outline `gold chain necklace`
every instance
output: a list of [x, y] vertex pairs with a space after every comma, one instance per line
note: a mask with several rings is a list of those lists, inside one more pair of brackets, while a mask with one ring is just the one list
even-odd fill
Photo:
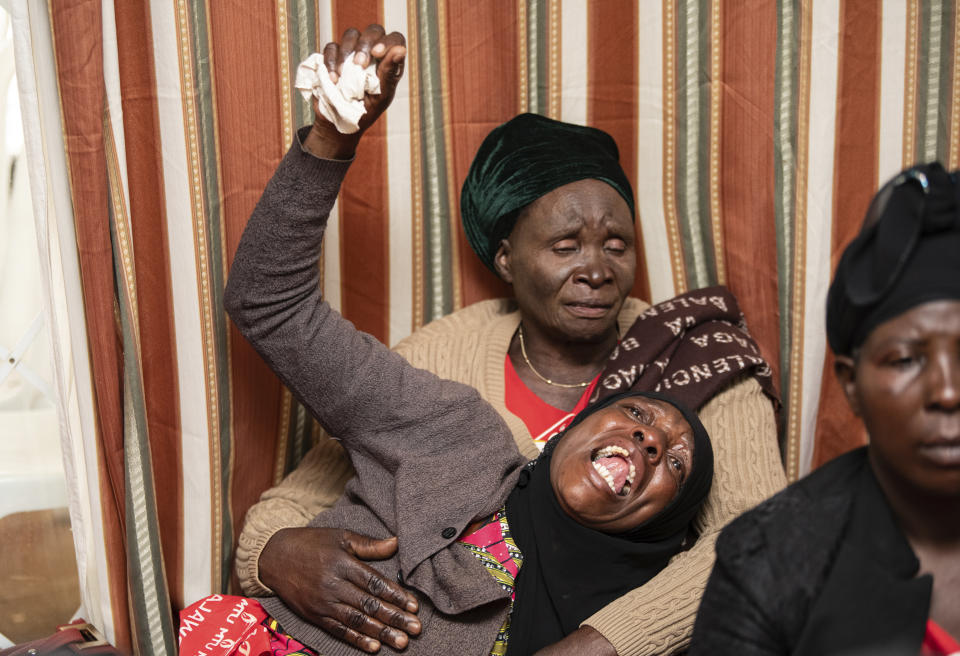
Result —
[[564, 388], [585, 388], [593, 381], [593, 377], [584, 382], [573, 384], [560, 383], [551, 380], [542, 375], [535, 369], [527, 355], [525, 348], [522, 326], [522, 323], [518, 328], [518, 334], [522, 356], [529, 369], [541, 380], [549, 385]]

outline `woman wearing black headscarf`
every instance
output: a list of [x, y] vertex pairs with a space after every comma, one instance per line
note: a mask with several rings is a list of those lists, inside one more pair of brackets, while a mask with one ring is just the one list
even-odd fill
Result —
[[874, 199], [860, 233], [844, 251], [827, 299], [827, 337], [836, 357], [836, 373], [852, 409], [864, 420], [870, 443], [831, 462], [732, 523], [717, 542], [717, 560], [695, 625], [693, 654], [811, 654], [929, 655], [958, 653], [960, 633], [960, 180], [935, 163], [906, 170], [884, 186]]
[[[713, 470], [713, 453], [704, 429], [695, 414], [664, 395], [651, 392], [628, 392], [609, 397], [581, 412], [561, 436], [554, 437], [508, 498], [505, 511], [513, 523], [513, 534], [524, 555], [524, 562], [518, 582], [516, 603], [511, 618], [509, 653], [526, 654], [556, 642], [576, 630], [584, 619], [627, 592], [644, 584], [665, 567], [670, 559], [693, 541], [693, 521], [709, 491]], [[554, 494], [554, 488], [577, 470], [569, 465], [576, 456], [574, 449], [560, 448], [562, 436], [585, 427], [595, 413], [633, 403], [638, 399], [658, 400], [674, 406], [693, 430], [693, 476], [683, 475], [678, 491], [669, 502], [666, 495], [674, 490], [672, 483], [661, 491], [660, 503], [667, 501], [663, 511], [651, 516], [638, 525], [613, 535], [598, 531], [571, 519], [563, 494]], [[671, 465], [679, 470], [687, 464], [676, 462]], [[592, 433], [600, 422], [594, 421], [589, 426]]]

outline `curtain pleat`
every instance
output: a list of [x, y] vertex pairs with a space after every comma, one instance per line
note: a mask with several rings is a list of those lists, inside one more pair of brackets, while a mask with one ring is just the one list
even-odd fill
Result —
[[823, 335], [824, 297], [833, 268], [877, 185], [903, 166], [938, 157], [957, 167], [960, 156], [956, 0], [886, 0], [876, 3], [800, 0], [676, 0], [581, 3], [574, 0], [406, 0], [152, 1], [58, 0], [43, 7], [19, 3], [35, 34], [48, 35], [52, 56], [17, 62], [20, 71], [57, 79], [58, 112], [36, 109], [35, 135], [47, 157], [30, 165], [56, 171], [55, 151], [65, 154], [69, 190], [33, 190], [51, 207], [70, 207], [75, 231], [60, 231], [59, 251], [76, 255], [84, 313], [64, 320], [85, 335], [90, 384], [69, 388], [87, 422], [82, 437], [88, 456], [68, 450], [76, 470], [94, 472], [84, 493], [86, 526], [75, 526], [86, 569], [108, 594], [84, 594], [115, 643], [144, 655], [173, 652], [177, 610], [209, 593], [231, 591], [233, 547], [247, 508], [303, 457], [315, 439], [316, 425], [230, 324], [222, 309], [223, 284], [247, 218], [298, 127], [310, 120], [310, 109], [291, 85], [297, 61], [346, 29], [378, 21], [408, 37], [407, 73], [391, 109], [365, 137], [334, 212], [323, 253], [323, 291], [348, 319], [392, 345], [431, 319], [509, 291], [470, 251], [459, 223], [459, 190], [475, 150], [491, 128], [524, 110], [603, 128], [616, 137], [625, 169], [636, 190], [640, 239], [635, 294], [654, 302], [702, 285], [726, 283], [739, 298], [751, 331], [776, 373], [783, 400], [780, 443], [791, 480], [865, 440], [841, 396]]
[[105, 91], [101, 8], [98, 0], [74, 0], [52, 5], [49, 16], [60, 99], [63, 142], [70, 179], [70, 198], [73, 209], [75, 229], [75, 247], [79, 256], [79, 266], [93, 387], [93, 397], [82, 401], [91, 404], [96, 421], [96, 432], [83, 437], [95, 445], [100, 476], [98, 483], [109, 592], [104, 613], [112, 618], [118, 644], [129, 645], [131, 638], [130, 616], [127, 608], [128, 576], [126, 538], [126, 466], [124, 450], [124, 415], [123, 345], [118, 323], [110, 223], [109, 190], [107, 182], [104, 123]]

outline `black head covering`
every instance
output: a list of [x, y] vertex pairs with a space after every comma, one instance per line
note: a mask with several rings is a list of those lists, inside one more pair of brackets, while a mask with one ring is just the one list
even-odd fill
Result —
[[634, 204], [632, 188], [618, 161], [618, 149], [612, 137], [603, 130], [561, 122], [539, 115], [524, 113], [493, 129], [483, 142], [472, 162], [461, 192], [461, 213], [465, 234], [472, 248], [487, 267], [494, 271], [493, 260], [502, 239], [508, 237], [516, 222], [520, 210], [556, 188], [582, 179], [598, 179], [611, 185], [624, 199], [633, 214]]
[[864, 342], [874, 328], [916, 306], [933, 300], [960, 298], [960, 188], [957, 171], [949, 175], [938, 162], [907, 169], [883, 186], [872, 201], [860, 232], [844, 251], [828, 293], [826, 319], [828, 341], [836, 354], [849, 355]]
[[[508, 654], [530, 654], [576, 630], [581, 622], [617, 598], [647, 582], [667, 565], [671, 557], [683, 550], [692, 531], [692, 523], [709, 491], [713, 474], [713, 453], [708, 434], [696, 414], [661, 394], [649, 392], [628, 392], [607, 398], [579, 413], [565, 431], [548, 442], [539, 458], [528, 466], [507, 501], [506, 510], [513, 536], [523, 555], [523, 564], [517, 579], [516, 598], [511, 620]], [[552, 488], [549, 475], [552, 453], [559, 440], [591, 414], [622, 399], [639, 396], [668, 402], [680, 411], [694, 432], [694, 464], [689, 476], [675, 498], [658, 514], [624, 534], [611, 535], [583, 526], [567, 515], [559, 505]]]

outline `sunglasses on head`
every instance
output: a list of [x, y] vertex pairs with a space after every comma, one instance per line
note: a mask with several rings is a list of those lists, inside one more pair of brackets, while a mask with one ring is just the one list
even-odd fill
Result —
[[847, 293], [856, 305], [869, 305], [882, 298], [900, 277], [916, 248], [922, 234], [948, 228], [957, 218], [957, 210], [960, 206], [960, 172], [947, 173], [939, 163], [931, 163], [912, 167], [900, 173], [882, 187], [875, 195], [868, 209], [860, 232], [849, 253], [850, 262], [868, 259], [886, 266], [852, 267], [859, 274], [851, 276], [847, 286]]

